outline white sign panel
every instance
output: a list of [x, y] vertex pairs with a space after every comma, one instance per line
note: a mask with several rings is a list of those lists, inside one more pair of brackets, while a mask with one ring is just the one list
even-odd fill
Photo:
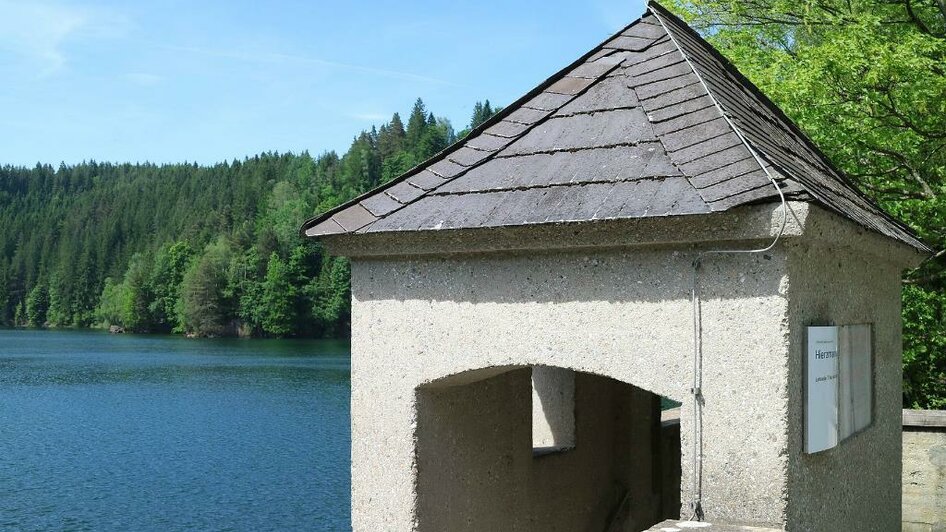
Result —
[[868, 427], [872, 420], [873, 377], [872, 334], [871, 325], [841, 325], [839, 333], [840, 373], [839, 400], [839, 439], [843, 440], [853, 434]]
[[832, 326], [808, 327], [806, 371], [805, 452], [813, 453], [836, 447], [839, 438], [838, 421], [839, 358], [838, 349], [838, 327]]
[[873, 379], [872, 328], [870, 324], [808, 327], [807, 350], [806, 357], [805, 449], [806, 453], [814, 453], [835, 447], [839, 443], [853, 434], [870, 426], [872, 421]]

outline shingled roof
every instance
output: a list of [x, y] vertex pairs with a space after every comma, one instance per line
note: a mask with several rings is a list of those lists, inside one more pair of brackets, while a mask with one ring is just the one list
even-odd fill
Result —
[[304, 223], [304, 235], [317, 237], [331, 234], [442, 230], [714, 213], [747, 204], [779, 200], [774, 180], [787, 198], [815, 202], [872, 230], [923, 251], [930, 250], [910, 231], [858, 191], [778, 108], [691, 28], [653, 1], [646, 14], [471, 132], [468, 137], [393, 181]]

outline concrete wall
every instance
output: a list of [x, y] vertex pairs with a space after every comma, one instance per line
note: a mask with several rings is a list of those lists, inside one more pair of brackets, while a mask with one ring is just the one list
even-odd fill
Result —
[[[834, 244], [815, 238], [789, 242], [789, 318], [790, 340], [788, 385], [791, 390], [787, 422], [789, 430], [788, 506], [787, 521], [797, 530], [899, 530], [901, 501], [901, 410], [902, 396], [900, 292], [901, 266], [889, 262], [890, 258], [877, 255], [867, 239], [851, 235], [850, 239]], [[874, 323], [874, 421], [870, 426], [839, 443], [838, 447], [814, 454], [803, 453], [805, 328], [810, 325], [833, 325]], [[825, 226], [823, 232], [835, 232], [837, 227]]]
[[[946, 411], [931, 411], [903, 410], [902, 449], [902, 531], [907, 532], [938, 532], [946, 530]], [[665, 464], [660, 468], [664, 478], [661, 483], [666, 500], [664, 507], [676, 506], [672, 498], [680, 495], [666, 489], [680, 481], [679, 470], [680, 435], [679, 430], [679, 411], [663, 412], [660, 460]]]
[[[352, 263], [353, 308], [352, 393], [353, 526], [357, 530], [404, 530], [416, 524], [422, 502], [416, 492], [418, 464], [415, 452], [419, 422], [415, 388], [472, 370], [518, 365], [550, 365], [610, 377], [683, 402], [683, 479], [690, 479], [690, 389], [692, 360], [691, 286], [693, 253], [671, 248], [628, 250], [603, 250], [521, 255], [512, 253], [393, 259], [355, 258]], [[778, 250], [768, 254], [719, 256], [704, 266], [699, 279], [702, 298], [704, 362], [703, 472], [704, 508], [708, 519], [731, 518], [764, 523], [781, 523], [785, 516], [786, 501], [788, 373], [786, 315], [786, 255]], [[688, 500], [689, 482], [684, 482], [683, 501]]]
[[[327, 245], [353, 257], [352, 422], [353, 527], [357, 530], [403, 530], [419, 526], [429, 497], [420, 493], [420, 444], [425, 420], [418, 390], [473, 382], [506, 373], [510, 368], [547, 365], [608, 377], [681, 401], [683, 505], [690, 499], [692, 404], [689, 394], [692, 376], [693, 329], [690, 296], [694, 281], [692, 263], [698, 249], [746, 249], [767, 244], [780, 225], [775, 205], [760, 205], [707, 216], [464, 231], [441, 231], [328, 238]], [[751, 522], [805, 530], [898, 530], [900, 510], [900, 271], [919, 258], [904, 247], [807, 203], [791, 203], [787, 230], [777, 247], [763, 254], [707, 254], [697, 280], [701, 303], [703, 360], [702, 474], [703, 506], [707, 519]], [[815, 455], [803, 455], [803, 367], [805, 328], [810, 324], [874, 323], [875, 422], [834, 449]]]
[[576, 448], [562, 452], [534, 457], [532, 449], [530, 372], [528, 368], [511, 371], [488, 379], [458, 386], [422, 388], [418, 393], [417, 448], [417, 531], [541, 530], [546, 531], [605, 530], [613, 519], [623, 520], [624, 526], [615, 530], [638, 531], [660, 521], [660, 503], [658, 439], [660, 418], [658, 396], [616, 381], [579, 373], [575, 379]]
[[937, 532], [946, 530], [946, 411], [904, 411], [903, 442], [903, 508], [902, 519], [904, 532]]

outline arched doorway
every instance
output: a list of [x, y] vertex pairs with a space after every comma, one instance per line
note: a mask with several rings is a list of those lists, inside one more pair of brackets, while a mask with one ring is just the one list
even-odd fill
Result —
[[679, 437], [661, 429], [661, 396], [609, 377], [544, 366], [512, 366], [467, 372], [435, 381], [417, 389], [416, 446], [416, 530], [557, 530], [638, 531], [679, 513]]

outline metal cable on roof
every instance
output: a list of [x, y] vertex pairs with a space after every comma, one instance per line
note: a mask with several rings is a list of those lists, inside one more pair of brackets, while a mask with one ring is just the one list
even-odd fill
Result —
[[702, 404], [703, 398], [701, 389], [702, 379], [702, 341], [700, 311], [700, 303], [698, 291], [698, 276], [704, 255], [716, 254], [747, 254], [762, 253], [773, 249], [784, 233], [787, 223], [788, 210], [785, 196], [777, 181], [755, 149], [750, 144], [719, 102], [659, 14], [651, 5], [647, 9], [654, 15], [701, 84], [712, 102], [769, 179], [780, 197], [782, 218], [779, 230], [772, 242], [763, 248], [706, 250], [698, 252], [693, 262], [693, 273], [691, 291], [691, 298], [693, 329], [693, 378], [691, 392], [693, 400], [693, 420], [691, 484], [690, 516], [686, 519], [702, 521], [704, 517], [702, 505]]

